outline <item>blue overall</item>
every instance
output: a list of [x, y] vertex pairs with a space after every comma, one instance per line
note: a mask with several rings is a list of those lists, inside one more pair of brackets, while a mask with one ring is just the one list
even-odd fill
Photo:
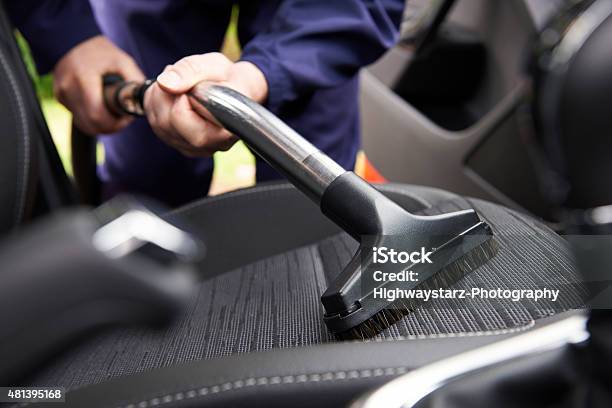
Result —
[[[262, 70], [269, 84], [269, 97], [265, 105], [301, 134], [347, 169], [352, 169], [359, 146], [358, 70], [376, 59], [395, 43], [403, 9], [404, 0], [103, 0], [90, 0], [91, 10], [84, 0], [22, 0], [18, 2], [9, 1], [9, 12], [32, 46], [36, 61], [42, 71], [49, 70], [61, 55], [70, 47], [100, 30], [122, 48], [132, 55], [148, 77], [155, 77], [168, 65], [188, 55], [217, 51], [221, 48], [234, 3], [239, 5], [238, 35], [243, 48], [242, 60], [252, 62]], [[155, 136], [145, 120], [138, 120], [117, 134], [101, 137], [106, 152], [105, 161], [99, 170], [99, 175], [110, 193], [126, 191], [147, 194], [174, 206], [206, 195], [211, 181], [213, 162], [210, 158], [187, 158], [163, 143]], [[274, 179], [280, 177], [264, 163], [257, 161], [257, 181]], [[93, 10], [98, 28], [90, 14]]]

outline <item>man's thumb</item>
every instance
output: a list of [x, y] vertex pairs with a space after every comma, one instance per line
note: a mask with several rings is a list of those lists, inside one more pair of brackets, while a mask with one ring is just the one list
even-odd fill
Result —
[[217, 53], [207, 53], [209, 54], [194, 55], [186, 57], [174, 64], [166, 68], [163, 73], [158, 76], [157, 81], [161, 88], [166, 91], [175, 94], [181, 94], [187, 92], [198, 83], [202, 81], [220, 81], [224, 80], [228, 69], [232, 64], [228, 59], [221, 54]]
[[192, 86], [186, 86], [185, 83], [188, 82], [184, 80], [178, 72], [171, 68], [161, 73], [157, 78], [157, 83], [165, 90], [172, 93], [182, 93], [187, 91]]
[[204, 69], [203, 56], [190, 56], [184, 58], [176, 63], [167, 67], [157, 78], [158, 83], [162, 89], [170, 93], [179, 94], [185, 93], [199, 82], [206, 79], [207, 75]]

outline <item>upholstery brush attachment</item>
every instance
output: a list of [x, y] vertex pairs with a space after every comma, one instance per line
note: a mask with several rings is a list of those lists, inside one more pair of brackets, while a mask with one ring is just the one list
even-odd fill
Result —
[[347, 172], [335, 180], [326, 190], [321, 201], [321, 210], [361, 243], [359, 249], [347, 266], [331, 284], [321, 298], [326, 312], [324, 319], [328, 327], [341, 338], [365, 339], [375, 336], [424, 303], [418, 293], [447, 290], [467, 274], [488, 261], [496, 253], [496, 245], [490, 228], [473, 209], [432, 216], [420, 216], [408, 212], [353, 173]]

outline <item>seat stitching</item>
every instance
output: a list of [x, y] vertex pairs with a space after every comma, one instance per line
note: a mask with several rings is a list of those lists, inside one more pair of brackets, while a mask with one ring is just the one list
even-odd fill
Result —
[[148, 399], [139, 402], [120, 406], [117, 408], [145, 408], [163, 405], [188, 399], [200, 398], [250, 387], [258, 387], [272, 385], [277, 385], [342, 381], [400, 375], [408, 372], [408, 367], [393, 367], [357, 370], [352, 370], [330, 371], [321, 373], [252, 377], [245, 378], [210, 386], [200, 387]]
[[524, 325], [506, 329], [502, 329], [485, 331], [466, 332], [446, 333], [423, 335], [413, 335], [401, 336], [390, 338], [380, 338], [360, 340], [356, 340], [350, 341], [356, 343], [367, 343], [371, 342], [378, 343], [391, 342], [405, 340], [422, 340], [435, 339], [456, 338], [475, 337], [496, 336], [517, 333], [529, 330], [535, 326], [535, 320], [531, 319]]
[[[18, 139], [18, 146], [23, 148], [21, 152], [23, 154], [22, 171], [22, 186], [19, 185], [19, 177], [17, 177], [17, 193], [19, 196], [15, 203], [16, 224], [19, 224], [22, 220], [26, 200], [28, 171], [29, 169], [29, 155], [30, 151], [29, 128], [27, 120], [24, 118], [27, 116], [24, 105], [21, 93], [19, 92], [17, 82], [4, 53], [0, 53], [0, 62], [8, 78], [10, 83], [9, 87], [13, 94], [17, 102], [17, 106], [20, 128], [24, 137]], [[20, 144], [19, 141], [23, 141], [23, 145]]]
[[[345, 370], [313, 374], [302, 374], [255, 377], [230, 381], [220, 384], [182, 391], [138, 402], [120, 406], [117, 408], [145, 408], [163, 405], [183, 400], [214, 395], [229, 391], [233, 391], [248, 387], [302, 383], [349, 380], [385, 376], [399, 375], [407, 372], [407, 367], [389, 367], [382, 368], [359, 370]], [[385, 342], [403, 340], [417, 340], [443, 338], [478, 337], [493, 335], [511, 334], [528, 330], [535, 326], [535, 320], [531, 320], [527, 324], [518, 328], [488, 331], [431, 335], [403, 336], [399, 338], [366, 340], [365, 342]], [[353, 341], [363, 343], [365, 341]]]

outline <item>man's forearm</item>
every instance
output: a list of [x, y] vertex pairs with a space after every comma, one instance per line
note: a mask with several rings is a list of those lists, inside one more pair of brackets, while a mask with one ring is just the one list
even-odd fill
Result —
[[52, 70], [61, 57], [78, 44], [101, 33], [100, 32], [88, 1], [84, 0], [9, 0], [4, 2], [6, 9], [11, 20], [29, 42], [35, 62], [40, 73], [46, 73]]
[[405, 0], [345, 0], [341, 1], [319, 0], [289, 0], [283, 2], [272, 21], [268, 30], [259, 34], [245, 47], [242, 59], [256, 65], [265, 75], [270, 86], [268, 105], [274, 111], [287, 102], [318, 89], [336, 86], [348, 80], [356, 74], [360, 68], [373, 62], [396, 42]]

